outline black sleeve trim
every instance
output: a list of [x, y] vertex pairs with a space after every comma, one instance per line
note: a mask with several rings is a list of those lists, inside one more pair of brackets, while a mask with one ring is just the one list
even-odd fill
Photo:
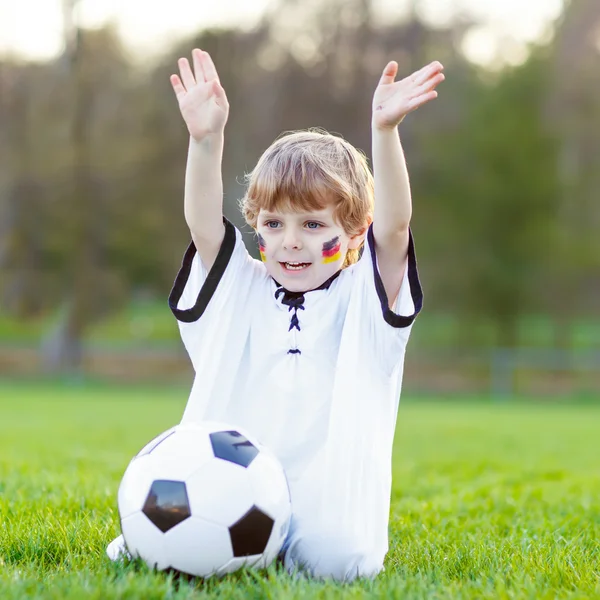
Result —
[[178, 321], [189, 323], [197, 321], [202, 315], [211, 300], [232, 256], [236, 241], [236, 231], [233, 224], [224, 218], [225, 232], [222, 243], [214, 263], [210, 270], [193, 307], [186, 309], [178, 309], [177, 307], [189, 278], [193, 259], [196, 253], [196, 248], [192, 240], [186, 251], [179, 271], [168, 299], [170, 309]]
[[367, 239], [371, 253], [373, 265], [375, 287], [380, 301], [384, 319], [388, 324], [396, 328], [401, 328], [410, 326], [416, 317], [422, 309], [423, 297], [422, 289], [418, 274], [414, 242], [412, 233], [409, 229], [408, 264], [408, 280], [410, 287], [411, 296], [415, 307], [415, 312], [409, 316], [398, 315], [390, 309], [388, 299], [377, 265], [375, 246], [375, 241], [373, 231], [373, 226], [371, 225], [368, 230]]

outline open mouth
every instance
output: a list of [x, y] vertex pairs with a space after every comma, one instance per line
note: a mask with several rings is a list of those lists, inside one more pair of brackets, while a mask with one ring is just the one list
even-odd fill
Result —
[[297, 262], [281, 262], [282, 267], [286, 270], [291, 271], [300, 271], [308, 267], [313, 263]]

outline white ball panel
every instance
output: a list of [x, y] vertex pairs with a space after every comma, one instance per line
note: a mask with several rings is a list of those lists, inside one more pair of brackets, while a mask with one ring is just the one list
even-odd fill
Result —
[[165, 459], [173, 463], [178, 463], [184, 460], [189, 466], [188, 468], [198, 467], [213, 457], [212, 447], [210, 443], [209, 437], [202, 432], [197, 430], [189, 431], [182, 431], [178, 429], [175, 434], [165, 439], [152, 453], [154, 460], [158, 462]]
[[289, 512], [290, 498], [288, 485], [284, 470], [278, 460], [268, 452], [261, 452], [247, 469], [253, 490], [256, 505], [274, 519], [279, 520], [281, 515], [287, 516]]
[[214, 458], [209, 462], [203, 465], [185, 482], [191, 507], [192, 516], [196, 516], [226, 527], [230, 526], [243, 516], [254, 504], [253, 490], [247, 475], [247, 469], [233, 463], [218, 458]]
[[154, 479], [152, 469], [152, 464], [147, 455], [132, 460], [128, 466], [122, 479], [118, 491], [118, 504], [119, 514], [122, 519], [143, 508], [152, 483]]
[[152, 463], [153, 480], [179, 481], [184, 482], [190, 478], [195, 471], [197, 471], [201, 463], [194, 456], [179, 455], [175, 454], [171, 456], [154, 457]]
[[121, 520], [121, 526], [126, 545], [132, 557], [141, 557], [149, 567], [163, 570], [169, 567], [169, 561], [164, 542], [164, 534], [152, 524], [146, 516], [141, 512], [137, 512]]
[[261, 554], [257, 556], [249, 556], [243, 557], [233, 558], [226, 564], [217, 570], [216, 576], [220, 577], [230, 573], [232, 573], [244, 567], [248, 567], [249, 568], [255, 566], [261, 558]]
[[229, 562], [234, 557], [229, 534], [227, 528], [201, 519], [192, 517], [186, 520], [167, 532], [164, 536], [166, 551], [171, 566], [177, 570], [194, 576], [207, 577], [213, 575], [219, 567]]
[[205, 430], [197, 427], [192, 428], [188, 427], [184, 428], [180, 426], [176, 428], [176, 434], [162, 442], [165, 446], [165, 450], [160, 449], [162, 453], [171, 454], [176, 451], [179, 454], [189, 454], [198, 457], [198, 459], [203, 460], [208, 456], [212, 456], [212, 450], [209, 438]]

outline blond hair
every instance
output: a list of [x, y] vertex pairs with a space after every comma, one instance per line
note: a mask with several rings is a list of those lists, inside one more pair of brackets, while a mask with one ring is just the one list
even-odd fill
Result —
[[[372, 222], [374, 202], [374, 188], [373, 177], [364, 154], [342, 138], [331, 134], [319, 128], [284, 133], [262, 155], [253, 171], [246, 176], [247, 190], [239, 205], [247, 223], [256, 230], [259, 210], [272, 211], [285, 208], [297, 211], [312, 211], [324, 209], [332, 201], [334, 205], [333, 217], [350, 238], [359, 234]], [[343, 267], [355, 263], [359, 256], [359, 248], [347, 251]]]

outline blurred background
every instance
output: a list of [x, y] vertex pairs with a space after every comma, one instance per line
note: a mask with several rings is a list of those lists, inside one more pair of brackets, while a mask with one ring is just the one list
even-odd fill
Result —
[[409, 116], [400, 127], [412, 181], [414, 209], [413, 227], [426, 303], [408, 348], [404, 389], [413, 394], [571, 395], [597, 395], [600, 390], [600, 73], [600, 2], [593, 0], [222, 0], [218, 3], [187, 0], [149, 3], [138, 0], [0, 0], [0, 379], [94, 378], [133, 382], [191, 382], [192, 372], [166, 300], [189, 240], [183, 216], [183, 182], [188, 136], [168, 81], [178, 59], [196, 46], [211, 52], [231, 104], [223, 168], [226, 215], [242, 228], [256, 256], [253, 234], [242, 222], [236, 205], [243, 192], [243, 178], [267, 146], [283, 131], [318, 125], [341, 135], [370, 155], [370, 104], [381, 70], [388, 60], [397, 60], [403, 77], [435, 58], [444, 64], [446, 77], [437, 100]]

